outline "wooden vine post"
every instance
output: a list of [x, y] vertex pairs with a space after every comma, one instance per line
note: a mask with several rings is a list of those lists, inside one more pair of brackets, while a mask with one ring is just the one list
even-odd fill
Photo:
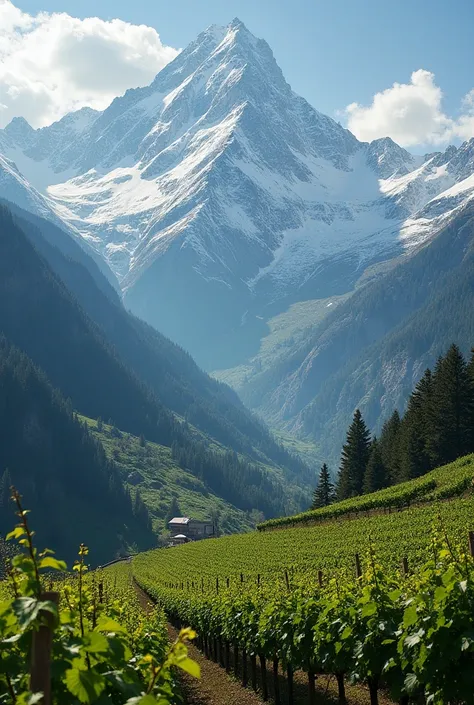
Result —
[[273, 679], [274, 701], [274, 705], [281, 705], [280, 693], [279, 670], [279, 661], [276, 656], [273, 660]]
[[356, 576], [358, 579], [361, 578], [362, 574], [360, 558], [360, 554], [359, 556], [358, 552], [355, 556]]
[[288, 664], [287, 669], [287, 676], [288, 698], [288, 705], [294, 705], [294, 676], [292, 664]]
[[248, 682], [247, 669], [247, 652], [245, 646], [242, 650], [242, 683], [243, 687], [247, 687]]
[[474, 559], [474, 531], [470, 531], [469, 534], [469, 552], [472, 558], [473, 557]]
[[322, 587], [323, 585], [323, 575], [322, 570], [319, 570], [318, 573], [318, 579], [319, 587]]
[[408, 559], [405, 555], [402, 560], [402, 571], [403, 575], [408, 575], [409, 572]]
[[227, 672], [229, 673], [231, 669], [230, 656], [230, 644], [228, 640], [226, 640], [225, 643], [225, 667]]
[[251, 684], [254, 691], [257, 691], [257, 677], [256, 658], [256, 654], [252, 653], [250, 657], [251, 669]]
[[316, 705], [316, 677], [314, 672], [311, 669], [308, 673], [308, 685], [309, 701], [309, 705]]
[[[50, 612], [45, 610], [40, 612], [45, 622], [33, 634], [32, 638], [31, 659], [30, 682], [29, 688], [32, 693], [42, 692], [43, 696], [40, 702], [43, 705], [52, 705], [51, 692], [51, 656], [54, 625], [54, 615]], [[57, 608], [59, 604], [59, 594], [56, 592], [45, 592], [40, 595], [40, 601], [51, 601]]]
[[267, 702], [268, 699], [268, 689], [267, 678], [266, 659], [264, 655], [260, 653], [259, 657], [261, 674], [262, 694], [262, 699]]

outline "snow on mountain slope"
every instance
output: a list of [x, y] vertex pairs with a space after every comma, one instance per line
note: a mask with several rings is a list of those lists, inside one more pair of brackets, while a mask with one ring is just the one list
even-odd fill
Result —
[[34, 130], [22, 120], [14, 120], [0, 135], [0, 149], [51, 202], [56, 213], [100, 252], [120, 279], [127, 306], [195, 353], [203, 364], [214, 365], [201, 354], [214, 345], [216, 356], [237, 344], [242, 320], [255, 322], [267, 305], [317, 291], [320, 296], [337, 281], [346, 292], [369, 264], [423, 243], [471, 194], [471, 186], [450, 192], [474, 173], [473, 144], [416, 159], [388, 138], [363, 144], [336, 122], [318, 112], [289, 88], [266, 41], [256, 39], [237, 18], [227, 27], [211, 26], [160, 72], [150, 86], [129, 90], [101, 113], [84, 108], [41, 130]]
[[118, 283], [114, 275], [107, 265], [94, 249], [90, 248], [75, 228], [61, 218], [58, 207], [47, 197], [37, 191], [25, 178], [19, 171], [15, 163], [0, 154], [0, 199], [8, 205], [12, 203], [20, 208], [50, 221], [63, 233], [65, 238], [71, 238], [92, 258], [114, 288], [118, 289]]

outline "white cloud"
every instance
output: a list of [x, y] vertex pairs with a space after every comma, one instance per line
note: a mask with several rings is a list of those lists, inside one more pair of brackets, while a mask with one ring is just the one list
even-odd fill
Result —
[[148, 84], [160, 69], [176, 56], [177, 49], [163, 45], [156, 30], [144, 25], [133, 25], [118, 19], [107, 21], [94, 17], [81, 20], [64, 13], [40, 13], [35, 16], [22, 12], [8, 0], [0, 0], [0, 126], [5, 126], [14, 116], [23, 116], [35, 127], [46, 125], [68, 112], [87, 105], [97, 109], [104, 109], [112, 99], [129, 88]]
[[406, 147], [424, 144], [442, 144], [457, 138], [468, 139], [474, 135], [474, 89], [464, 97], [461, 116], [456, 119], [445, 114], [442, 104], [443, 95], [440, 87], [436, 85], [434, 73], [420, 69], [412, 73], [410, 83], [406, 84], [394, 83], [392, 87], [376, 94], [373, 98], [371, 105], [365, 106], [355, 103], [348, 105], [344, 111], [348, 127], [360, 140], [369, 141], [377, 138], [389, 136], [398, 143]]

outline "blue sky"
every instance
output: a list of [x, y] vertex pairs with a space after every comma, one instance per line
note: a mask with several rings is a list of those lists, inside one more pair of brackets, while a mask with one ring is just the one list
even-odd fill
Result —
[[[474, 46], [472, 36], [474, 21], [474, 3], [469, 0], [399, 0], [395, 3], [384, 0], [222, 0], [176, 0], [170, 3], [158, 0], [15, 0], [16, 7], [34, 16], [40, 11], [61, 12], [80, 18], [98, 16], [107, 21], [116, 17], [133, 24], [144, 24], [154, 27], [165, 45], [182, 48], [210, 23], [226, 24], [237, 15], [252, 32], [268, 41], [285, 76], [296, 92], [304, 96], [319, 110], [333, 117], [352, 103], [369, 107], [374, 95], [391, 87], [394, 83], [409, 84], [411, 73], [422, 69], [433, 75], [431, 79], [423, 78], [443, 91], [439, 112], [455, 121], [464, 110], [461, 101], [474, 87]], [[370, 116], [354, 109], [353, 125], [362, 125]], [[351, 116], [339, 113], [340, 120], [347, 123]], [[405, 138], [408, 143], [419, 137], [415, 129], [415, 136]], [[373, 129], [391, 129], [390, 124]]]

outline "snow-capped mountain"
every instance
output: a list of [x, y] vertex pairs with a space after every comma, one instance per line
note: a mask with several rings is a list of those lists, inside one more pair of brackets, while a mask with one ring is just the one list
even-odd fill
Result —
[[255, 343], [267, 314], [295, 300], [348, 291], [369, 264], [409, 250], [427, 240], [474, 192], [474, 141], [424, 158], [415, 158], [388, 138], [364, 144], [331, 118], [324, 116], [291, 90], [265, 41], [256, 39], [237, 18], [227, 27], [211, 26], [160, 72], [150, 86], [129, 90], [101, 113], [86, 109], [68, 115], [51, 126], [34, 131], [24, 120], [15, 120], [0, 133], [0, 150], [47, 199], [55, 213], [100, 252], [120, 279], [126, 303], [131, 309], [192, 351], [208, 367], [223, 367], [252, 352], [247, 343]]

